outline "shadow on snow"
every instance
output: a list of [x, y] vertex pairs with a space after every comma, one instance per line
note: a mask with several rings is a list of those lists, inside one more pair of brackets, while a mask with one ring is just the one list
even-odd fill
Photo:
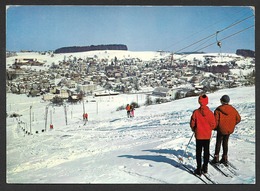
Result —
[[[177, 159], [181, 157], [182, 157], [184, 150], [174, 150], [165, 149], [161, 149], [157, 150], [142, 150], [156, 153], [159, 153], [159, 155], [121, 155], [117, 157], [123, 157], [133, 159], [142, 160], [146, 160], [155, 162], [166, 163], [171, 165], [175, 167], [190, 173], [187, 169], [182, 166], [181, 163], [173, 159], [168, 158], [165, 156], [164, 156], [160, 154], [165, 154], [174, 155]], [[191, 165], [185, 165], [190, 169], [196, 169]], [[188, 156], [192, 156], [193, 159], [194, 157], [192, 153], [188, 153]]]

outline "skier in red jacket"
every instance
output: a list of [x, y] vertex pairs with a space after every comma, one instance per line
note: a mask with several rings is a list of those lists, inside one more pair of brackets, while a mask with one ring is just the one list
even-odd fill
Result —
[[[221, 104], [214, 112], [215, 117], [216, 121], [216, 127], [217, 133], [215, 151], [214, 159], [211, 161], [214, 163], [222, 163], [227, 166], [228, 158], [227, 160], [228, 147], [228, 143], [229, 137], [234, 131], [236, 125], [241, 121], [241, 117], [238, 112], [233, 106], [229, 105], [230, 99], [228, 95], [223, 95], [220, 100]], [[223, 149], [223, 153], [222, 158], [219, 162], [219, 154], [221, 146], [222, 143]]]
[[88, 120], [88, 114], [87, 113], [83, 113], [83, 116], [84, 126]]
[[[199, 97], [198, 101], [200, 105], [200, 107], [199, 108], [193, 111], [190, 122], [190, 126], [192, 130], [195, 134], [196, 142], [196, 155], [197, 169], [193, 172], [199, 175], [201, 175], [201, 173], [207, 173], [208, 169], [208, 165], [210, 152], [209, 153], [210, 145], [210, 140], [213, 128], [214, 130], [216, 126], [216, 124], [213, 112], [209, 109], [207, 105], [208, 103], [208, 98], [205, 94], [200, 96]], [[202, 158], [201, 160], [202, 153], [202, 149], [204, 149], [203, 158], [203, 166], [202, 163]]]
[[125, 109], [127, 110], [127, 116], [129, 119], [130, 115], [131, 108], [129, 104], [128, 103]]

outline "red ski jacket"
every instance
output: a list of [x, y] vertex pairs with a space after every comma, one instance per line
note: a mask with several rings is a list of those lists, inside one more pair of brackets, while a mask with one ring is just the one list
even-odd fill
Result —
[[220, 131], [223, 135], [232, 134], [234, 131], [236, 125], [241, 121], [241, 117], [237, 111], [234, 107], [228, 104], [224, 104], [216, 108], [216, 109], [214, 112], [215, 117], [216, 121], [216, 126], [218, 131]]
[[86, 113], [84, 114], [83, 115], [83, 119], [87, 119], [88, 118], [88, 114]]
[[208, 140], [211, 138], [212, 130], [215, 129], [216, 125], [215, 118], [213, 113], [206, 105], [202, 105], [199, 109], [194, 110], [194, 111], [191, 117], [190, 124], [191, 129], [195, 132], [195, 138], [199, 140]]
[[127, 111], [130, 111], [130, 105], [127, 105], [126, 108]]

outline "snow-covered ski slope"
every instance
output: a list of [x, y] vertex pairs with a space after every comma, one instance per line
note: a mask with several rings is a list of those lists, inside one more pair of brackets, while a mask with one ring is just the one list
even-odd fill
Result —
[[[99, 98], [94, 102], [85, 102], [85, 108], [89, 115], [89, 122], [83, 127], [82, 114], [82, 104], [67, 105], [67, 126], [65, 122], [64, 106], [56, 107], [50, 106], [48, 111], [47, 126], [47, 132], [41, 132], [45, 127], [45, 109], [48, 102], [43, 102], [40, 97], [28, 98], [24, 95], [7, 94], [6, 102], [7, 114], [14, 112], [21, 114], [20, 121], [25, 122], [19, 125], [15, 118], [7, 118], [6, 137], [7, 162], [6, 166], [7, 174], [7, 183], [57, 183], [108, 184], [112, 183], [123, 184], [204, 184], [201, 180], [187, 172], [179, 163], [178, 159], [183, 153], [192, 134], [189, 125], [189, 121], [193, 110], [199, 107], [196, 96], [158, 105], [144, 106], [145, 95], [121, 95]], [[225, 89], [209, 94], [209, 106], [212, 111], [220, 104], [219, 98], [226, 93], [230, 96], [232, 105], [241, 113], [242, 121], [238, 124], [234, 133], [230, 136], [229, 147], [229, 159], [237, 168], [238, 176], [226, 177], [209, 165], [209, 174], [213, 180], [220, 184], [256, 184], [256, 156], [255, 151], [256, 147], [255, 126], [255, 86], [252, 87], [240, 87], [232, 89]], [[126, 110], [116, 111], [118, 106], [125, 105], [137, 100], [141, 107], [136, 109], [134, 118], [126, 118]], [[184, 157], [184, 162], [191, 166], [196, 167], [195, 154], [195, 139], [193, 138]], [[213, 133], [211, 143], [211, 154], [214, 154], [215, 138], [217, 132]], [[33, 135], [27, 135], [23, 129], [30, 130], [30, 125]], [[54, 129], [49, 129], [51, 117]], [[30, 124], [30, 106], [32, 106], [31, 113], [31, 125]]]

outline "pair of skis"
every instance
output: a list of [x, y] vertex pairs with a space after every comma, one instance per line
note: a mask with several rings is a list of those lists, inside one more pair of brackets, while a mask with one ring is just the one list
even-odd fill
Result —
[[[183, 163], [183, 159], [184, 155], [185, 154], [188, 147], [194, 135], [194, 133], [193, 133], [181, 157], [178, 157], [179, 161], [179, 165], [180, 163], [186, 170], [186, 171], [200, 179], [200, 180], [206, 184], [216, 184], [218, 183], [213, 180], [212, 179], [209, 175], [208, 173], [202, 173], [202, 175], [201, 176], [195, 173], [194, 170], [195, 169], [190, 169], [188, 166]], [[205, 178], [205, 179], [203, 178], [204, 176]]]
[[[211, 166], [212, 166], [218, 171], [222, 174], [227, 177], [231, 177], [231, 178], [235, 176], [238, 176], [238, 173], [235, 171], [239, 170], [231, 163], [229, 162], [228, 161], [226, 165], [219, 163], [212, 163], [212, 161], [209, 162]], [[210, 156], [213, 158], [213, 157], [211, 154]]]
[[217, 182], [213, 180], [211, 176], [207, 173], [203, 173], [200, 175], [199, 175], [195, 173], [194, 172], [195, 169], [193, 169], [189, 167], [185, 164], [180, 161], [180, 163], [182, 166], [186, 171], [200, 179], [203, 183], [208, 184], [218, 184]]
[[[209, 162], [209, 164], [214, 167], [213, 168], [219, 172], [223, 175], [231, 178], [235, 176], [238, 176], [237, 170], [239, 170], [231, 163], [229, 162], [228, 161], [226, 165], [219, 163], [212, 163], [211, 159]], [[207, 173], [202, 173], [202, 175], [201, 176], [194, 173], [194, 169], [191, 168], [187, 165], [183, 163], [183, 158], [179, 158], [179, 162], [186, 171], [200, 179], [203, 183], [208, 184], [219, 184], [215, 181], [214, 181], [212, 177]], [[210, 156], [213, 158], [213, 157], [211, 154]]]
[[[233, 177], [234, 175], [236, 176], [238, 175], [236, 171], [237, 170], [238, 170], [232, 163], [228, 162], [226, 165], [218, 163], [214, 164], [210, 159], [209, 164], [211, 165], [218, 171], [222, 174], [227, 177]], [[179, 163], [190, 173], [197, 177], [201, 180], [206, 184], [210, 184], [209, 183], [213, 184], [217, 184], [217, 182], [213, 180], [209, 174], [207, 173], [201, 174], [209, 181], [206, 181], [200, 176], [194, 173], [194, 171], [188, 167], [188, 166], [183, 163], [183, 157], [186, 152], [187, 149], [191, 141], [194, 134], [195, 133], [193, 133], [188, 143], [184, 152], [183, 153], [182, 157], [179, 157]], [[211, 154], [209, 155], [213, 158], [214, 158]]]
[[[238, 170], [232, 163], [228, 162], [227, 165], [221, 164], [219, 163], [215, 164], [210, 161], [209, 164], [213, 166], [216, 170], [226, 177], [230, 177], [231, 178], [235, 176], [238, 176], [238, 173], [235, 171]], [[219, 184], [207, 173], [202, 173], [201, 176], [194, 173], [194, 169], [189, 168], [189, 167], [180, 161], [180, 164], [184, 167], [186, 171], [200, 179], [203, 183], [208, 184]]]

